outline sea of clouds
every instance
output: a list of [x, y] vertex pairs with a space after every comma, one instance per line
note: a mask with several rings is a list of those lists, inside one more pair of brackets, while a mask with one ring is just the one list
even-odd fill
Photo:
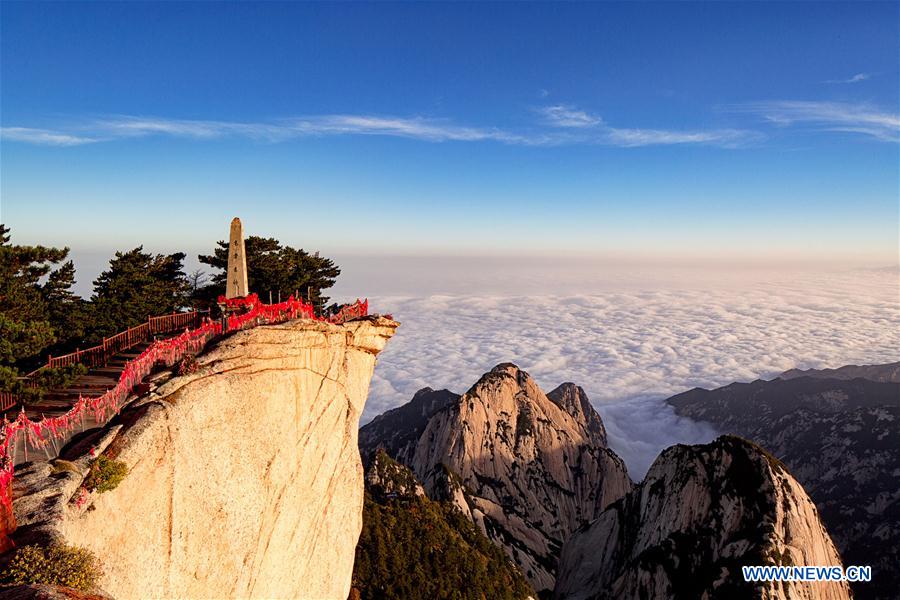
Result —
[[[527, 286], [532, 293], [514, 294], [522, 282], [504, 281], [480, 273], [484, 285], [472, 287], [470, 293], [436, 293], [425, 295], [381, 295], [369, 298], [374, 309], [392, 315], [403, 324], [379, 358], [362, 422], [408, 401], [420, 387], [447, 388], [461, 394], [496, 363], [511, 361], [528, 371], [546, 391], [567, 380], [583, 386], [607, 426], [611, 447], [626, 460], [632, 477], [639, 480], [661, 450], [672, 444], [710, 441], [717, 433], [707, 425], [676, 416], [663, 399], [696, 386], [715, 387], [738, 381], [771, 378], [788, 369], [897, 361], [900, 357], [900, 308], [897, 269], [854, 270], [835, 273], [812, 273], [801, 270], [788, 273], [712, 271], [685, 273], [668, 269], [661, 275], [624, 276], [606, 272], [602, 277], [543, 277], [541, 287]], [[579, 285], [590, 293], [572, 293]], [[561, 293], [533, 293], [557, 288]], [[393, 286], [405, 287], [399, 277]], [[431, 287], [423, 277], [421, 288]], [[461, 274], [454, 287], [467, 278]]]

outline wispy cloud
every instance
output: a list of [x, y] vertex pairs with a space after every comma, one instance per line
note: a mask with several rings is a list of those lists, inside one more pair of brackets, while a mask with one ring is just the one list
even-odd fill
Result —
[[883, 141], [894, 142], [900, 141], [900, 116], [879, 109], [867, 104], [858, 104], [839, 102], [817, 101], [771, 101], [744, 104], [733, 107], [733, 110], [757, 114], [769, 122], [782, 126], [789, 126], [797, 124], [808, 124], [820, 129], [830, 131], [858, 133]]
[[587, 112], [568, 105], [553, 105], [540, 108], [540, 111], [549, 125], [557, 127], [584, 128], [593, 127], [603, 124], [602, 118]]
[[706, 144], [729, 148], [742, 146], [752, 142], [759, 141], [763, 138], [762, 134], [745, 130], [731, 129], [721, 129], [702, 131], [689, 131], [646, 129], [609, 128], [607, 135], [612, 143], [619, 146], [633, 147], [655, 145], [694, 144]]
[[838, 79], [826, 80], [826, 83], [837, 84], [849, 84], [861, 82], [867, 80], [871, 78], [871, 74], [867, 73], [858, 73], [846, 79]]
[[85, 144], [94, 142], [99, 140], [88, 137], [78, 136], [50, 130], [24, 127], [2, 127], [0, 130], [0, 137], [8, 140], [36, 144], [58, 146], [71, 146]]
[[437, 143], [489, 141], [512, 145], [536, 146], [583, 145], [606, 145], [626, 147], [683, 144], [711, 145], [732, 148], [760, 138], [758, 133], [732, 129], [690, 131], [610, 127], [597, 115], [566, 105], [555, 105], [539, 109], [544, 119], [529, 130], [516, 131], [495, 127], [481, 127], [461, 125], [446, 120], [415, 117], [339, 114], [296, 117], [266, 122], [244, 122], [174, 119], [124, 115], [116, 115], [77, 122], [51, 130], [22, 127], [5, 127], [1, 133], [4, 140], [47, 145], [66, 146], [151, 136], [164, 136], [200, 140], [235, 137], [273, 143], [299, 138], [348, 135], [374, 135], [405, 138]]

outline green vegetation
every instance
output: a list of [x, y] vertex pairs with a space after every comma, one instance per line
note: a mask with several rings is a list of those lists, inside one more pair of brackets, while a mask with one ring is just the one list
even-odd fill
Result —
[[38, 386], [26, 386], [22, 380], [17, 378], [12, 369], [6, 370], [0, 368], [0, 389], [16, 393], [27, 402], [33, 402], [38, 400], [49, 390], [55, 388], [66, 388], [87, 372], [87, 368], [79, 363], [62, 367], [41, 369], [31, 380]]
[[456, 599], [462, 600], [505, 599], [523, 599], [534, 594], [524, 578], [501, 549], [491, 543], [461, 512], [448, 502], [438, 502], [414, 494], [416, 482], [409, 470], [379, 453], [378, 473], [382, 482], [378, 489], [366, 492], [363, 517], [363, 528], [356, 552], [351, 597], [363, 600], [404, 600], [410, 598]]
[[25, 546], [18, 549], [7, 567], [0, 575], [0, 582], [13, 585], [28, 584], [45, 584], [65, 586], [84, 591], [90, 591], [97, 586], [103, 573], [99, 560], [93, 553], [86, 549], [62, 544], [54, 544], [47, 548], [34, 545]]
[[107, 270], [100, 274], [94, 282], [94, 294], [91, 301], [93, 317], [89, 337], [95, 341], [143, 323], [151, 316], [171, 313], [187, 305], [190, 286], [188, 279], [183, 270], [184, 252], [167, 255], [145, 253], [141, 246], [127, 252], [116, 252]]
[[[182, 309], [211, 307], [224, 288], [227, 243], [219, 242], [213, 256], [200, 256], [199, 260], [221, 271], [207, 284], [206, 274], [199, 270], [187, 275], [184, 271], [185, 253], [159, 254], [144, 252], [142, 246], [123, 252], [116, 252], [105, 271], [96, 278], [91, 300], [85, 300], [73, 292], [76, 273], [68, 248], [16, 245], [11, 242], [10, 229], [0, 223], [0, 391], [13, 392], [28, 402], [35, 401], [51, 388], [66, 386], [83, 374], [80, 366], [41, 371], [37, 387], [23, 385], [22, 376], [45, 364], [48, 355], [58, 356], [97, 344], [104, 338], [145, 322], [148, 317], [171, 313]], [[329, 300], [321, 292], [333, 286], [340, 270], [332, 260], [281, 244], [278, 240], [252, 236], [246, 240], [250, 289], [267, 302], [269, 292], [284, 299], [298, 290], [305, 296], [309, 291], [319, 309]]]
[[[275, 300], [280, 293], [284, 301], [297, 290], [305, 299], [310, 292], [314, 306], [320, 308], [327, 304], [329, 298], [322, 295], [323, 291], [333, 286], [341, 271], [331, 259], [319, 256], [318, 252], [311, 254], [302, 249], [283, 246], [277, 239], [249, 236], [245, 242], [249, 289], [258, 294], [263, 301], [268, 301], [269, 292]], [[212, 283], [199, 291], [212, 300], [225, 290], [228, 242], [219, 241], [213, 255], [202, 255], [198, 257], [200, 262], [211, 266], [219, 271], [212, 279]]]
[[128, 473], [127, 466], [123, 462], [110, 459], [104, 455], [100, 455], [91, 462], [89, 471], [84, 483], [86, 489], [100, 493], [110, 491], [116, 488]]
[[48, 350], [77, 338], [83, 333], [71, 321], [82, 321], [84, 302], [70, 291], [74, 281], [74, 266], [71, 261], [66, 261], [68, 250], [41, 246], [22, 246], [10, 244], [10, 230], [0, 223], [0, 381], [1, 389], [10, 389], [10, 383], [23, 370], [27, 371], [36, 366]]

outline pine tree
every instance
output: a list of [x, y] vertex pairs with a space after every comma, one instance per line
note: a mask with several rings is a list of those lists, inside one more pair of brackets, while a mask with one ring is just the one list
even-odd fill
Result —
[[184, 252], [168, 255], [144, 253], [141, 246], [127, 252], [117, 252], [111, 261], [109, 269], [100, 274], [94, 282], [94, 292], [91, 309], [92, 323], [90, 337], [95, 341], [146, 321], [148, 317], [170, 313], [183, 308], [188, 302], [189, 282], [183, 271]]
[[[54, 328], [54, 320], [45, 292], [47, 285], [55, 289], [64, 284], [70, 273], [74, 281], [74, 269], [69, 262], [55, 270], [54, 266], [65, 260], [68, 254], [68, 248], [61, 249], [42, 246], [23, 246], [11, 244], [10, 229], [0, 223], [0, 386], [9, 390], [9, 383], [15, 376], [19, 367], [35, 365], [45, 349], [57, 340], [57, 332]], [[42, 286], [40, 282], [45, 276], [49, 276], [47, 284]]]
[[[283, 245], [276, 239], [251, 236], [245, 240], [249, 290], [267, 302], [270, 291], [274, 300], [280, 295], [283, 300], [298, 291], [304, 299], [311, 293], [313, 305], [323, 307], [330, 299], [321, 293], [333, 286], [341, 271], [331, 259]], [[228, 255], [228, 242], [218, 241], [213, 255], [199, 255], [199, 261], [220, 271], [212, 277], [212, 283], [202, 289], [202, 296], [208, 301], [225, 292], [226, 274]]]

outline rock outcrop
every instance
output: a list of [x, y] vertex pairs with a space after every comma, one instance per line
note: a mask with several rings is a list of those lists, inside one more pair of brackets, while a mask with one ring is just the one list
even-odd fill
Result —
[[[536, 590], [552, 589], [560, 547], [570, 534], [632, 488], [624, 463], [606, 446], [603, 425], [581, 389], [568, 383], [555, 390], [553, 400], [544, 394], [529, 375], [512, 364], [500, 364], [482, 377], [465, 395], [445, 401], [443, 406], [432, 412], [424, 427], [416, 419], [414, 431], [395, 430], [372, 433], [377, 420], [363, 428], [361, 436], [374, 446], [389, 447], [392, 440], [403, 440], [396, 447], [401, 461], [411, 466], [431, 498], [451, 501], [514, 560]], [[411, 438], [418, 439], [410, 452]]]
[[16, 479], [14, 508], [20, 526], [18, 544], [57, 539], [93, 550], [105, 566], [102, 588], [114, 597], [243, 598], [346, 598], [350, 587], [356, 541], [362, 528], [363, 474], [357, 444], [358, 423], [377, 356], [398, 325], [391, 320], [371, 316], [339, 326], [304, 320], [238, 332], [198, 359], [200, 369], [196, 373], [160, 382], [155, 391], [131, 404], [103, 430], [79, 444], [82, 451], [94, 444], [96, 450], [127, 464], [129, 473], [115, 490], [78, 499], [88, 457], [68, 455], [65, 464], [34, 463]]
[[[893, 599], [900, 588], [900, 426], [900, 383], [851, 379], [825, 379], [805, 377], [733, 384], [714, 390], [695, 389], [668, 399], [678, 414], [713, 423], [717, 429], [750, 439], [764, 447], [784, 462], [816, 503], [823, 520], [847, 565], [872, 565], [873, 581], [852, 585], [857, 599]], [[882, 379], [889, 376], [896, 364], [841, 368], [827, 371], [831, 373], [855, 374], [860, 369]]]
[[631, 493], [602, 512], [597, 520], [571, 537], [563, 549], [554, 597], [565, 600], [635, 598], [650, 600], [741, 599], [801, 599], [834, 600], [851, 598], [847, 583], [744, 583], [742, 565], [841, 565], [840, 557], [819, 519], [816, 508], [797, 481], [779, 461], [754, 444], [732, 436], [724, 436], [709, 445], [675, 446], [664, 451], [652, 466], [643, 482]]

